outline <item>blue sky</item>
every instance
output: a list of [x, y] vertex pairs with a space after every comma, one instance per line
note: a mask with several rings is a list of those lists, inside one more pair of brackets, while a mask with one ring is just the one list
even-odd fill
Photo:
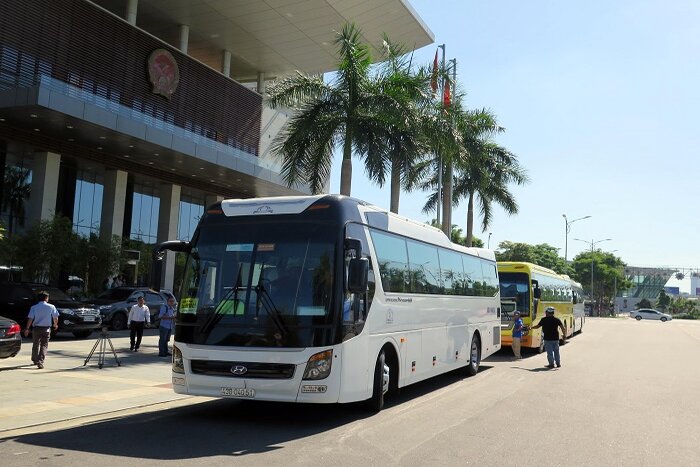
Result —
[[[491, 109], [507, 131], [496, 140], [516, 154], [532, 180], [527, 186], [512, 188], [520, 207], [519, 214], [509, 217], [498, 207], [488, 232], [475, 234], [486, 241], [491, 231], [490, 247], [494, 248], [503, 240], [556, 246], [564, 256], [565, 228], [563, 213], [572, 219], [589, 215], [593, 217], [572, 224], [568, 245], [569, 259], [590, 246], [573, 238], [589, 240], [612, 239], [596, 245], [606, 251], [612, 251], [630, 265], [700, 267], [696, 205], [698, 172], [695, 152], [700, 145], [699, 123], [700, 95], [699, 33], [700, 1], [620, 0], [615, 1], [475, 0], [449, 1], [409, 0], [435, 35], [435, 44], [416, 51], [416, 58], [423, 63], [431, 63], [437, 44], [446, 43], [446, 57], [458, 59], [458, 82], [466, 95], [466, 107]], [[352, 196], [389, 209], [389, 190], [368, 183], [359, 159], [354, 160]], [[426, 193], [402, 193], [400, 214], [423, 222], [436, 215], [421, 213]], [[336, 157], [331, 176], [331, 193], [339, 192], [340, 158]], [[453, 222], [466, 231], [466, 203], [454, 210]]]

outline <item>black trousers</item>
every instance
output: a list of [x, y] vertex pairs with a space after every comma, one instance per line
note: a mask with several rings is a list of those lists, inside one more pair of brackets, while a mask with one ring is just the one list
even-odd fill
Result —
[[140, 346], [142, 340], [145, 322], [143, 321], [131, 321], [130, 326], [130, 349], [138, 349]]

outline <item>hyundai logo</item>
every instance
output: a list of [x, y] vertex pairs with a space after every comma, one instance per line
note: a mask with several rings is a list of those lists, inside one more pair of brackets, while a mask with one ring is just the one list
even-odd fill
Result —
[[234, 365], [236, 366], [232, 366], [230, 370], [232, 374], [240, 376], [246, 374], [248, 370], [246, 366], [240, 365]]

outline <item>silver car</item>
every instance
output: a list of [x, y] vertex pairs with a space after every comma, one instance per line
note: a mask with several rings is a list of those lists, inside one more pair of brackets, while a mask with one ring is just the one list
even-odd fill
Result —
[[646, 319], [659, 320], [663, 322], [672, 320], [672, 316], [668, 314], [652, 309], [645, 309], [641, 309], [630, 312], [630, 317], [637, 320]]

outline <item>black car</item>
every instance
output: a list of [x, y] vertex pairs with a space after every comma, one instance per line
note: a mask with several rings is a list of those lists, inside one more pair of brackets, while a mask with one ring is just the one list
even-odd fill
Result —
[[95, 330], [101, 329], [101, 317], [97, 308], [93, 305], [72, 299], [59, 289], [44, 284], [34, 283], [5, 282], [0, 284], [0, 312], [5, 316], [17, 322], [21, 327], [26, 326], [27, 318], [30, 309], [37, 301], [38, 292], [45, 291], [49, 294], [49, 303], [54, 305], [59, 313], [58, 332], [70, 332], [76, 337], [87, 337]]
[[16, 321], [0, 316], [0, 358], [5, 358], [14, 357], [20, 351], [22, 342], [21, 333], [21, 328]]
[[117, 330], [121, 330], [126, 329], [128, 314], [132, 306], [136, 304], [139, 296], [144, 296], [146, 305], [148, 306], [151, 317], [150, 323], [154, 326], [158, 324], [157, 316], [160, 310], [161, 306], [165, 304], [168, 298], [173, 297], [172, 293], [166, 290], [162, 290], [158, 292], [146, 287], [117, 287], [105, 291], [91, 301], [100, 307], [99, 308], [103, 323], [109, 324], [112, 329]]

